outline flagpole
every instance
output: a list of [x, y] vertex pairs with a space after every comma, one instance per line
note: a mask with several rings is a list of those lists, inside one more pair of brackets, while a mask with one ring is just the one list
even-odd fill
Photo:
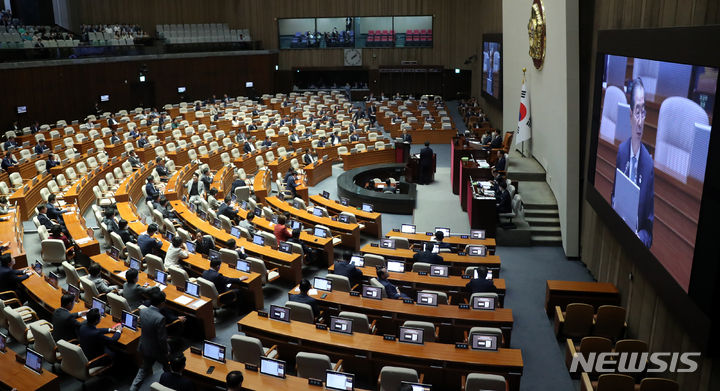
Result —
[[[521, 148], [520, 152], [522, 157], [526, 157], [524, 151], [525, 142], [524, 139], [521, 143]], [[525, 76], [526, 72], [526, 68], [524, 66], [522, 69], [523, 74], [522, 81], [521, 85], [524, 85], [526, 81], [526, 77]], [[514, 135], [517, 137], [520, 135], [518, 134]]]

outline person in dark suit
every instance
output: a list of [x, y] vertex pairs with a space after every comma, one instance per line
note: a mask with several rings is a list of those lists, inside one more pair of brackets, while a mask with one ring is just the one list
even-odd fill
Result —
[[424, 143], [425, 147], [420, 151], [419, 165], [420, 167], [419, 184], [430, 184], [432, 175], [431, 174], [432, 167], [433, 161], [433, 151], [430, 147], [430, 143], [427, 141]]
[[507, 189], [507, 185], [506, 181], [503, 181], [498, 184], [499, 191], [496, 195], [496, 205], [497, 213], [509, 213], [512, 209], [511, 200], [509, 192]]
[[[353, 131], [349, 138], [350, 143], [351, 142], [355, 142], [359, 141], [359, 137], [356, 131]], [[353, 126], [351, 123], [351, 127]]]
[[183, 376], [183, 371], [186, 364], [186, 359], [184, 355], [180, 354], [175, 354], [170, 359], [170, 370], [163, 373], [159, 380], [159, 384], [177, 391], [195, 391], [195, 386], [191, 380]]
[[19, 146], [18, 145], [16, 141], [15, 136], [10, 136], [6, 142], [5, 141], [4, 148], [7, 152], [8, 151], [13, 148], [17, 148]]
[[107, 208], [105, 211], [105, 215], [103, 221], [103, 222], [106, 226], [108, 232], [115, 232], [119, 231], [119, 227], [115, 219], [116, 210], [111, 208]]
[[0, 255], [0, 292], [9, 291], [15, 292], [19, 294], [18, 289], [20, 287], [17, 285], [26, 279], [30, 276], [21, 270], [12, 269], [16, 262], [10, 253]]
[[490, 130], [487, 130], [481, 139], [481, 144], [485, 145], [489, 145], [490, 144], [492, 140], [492, 136]]
[[30, 127], [30, 133], [33, 134], [38, 133], [40, 130], [40, 125], [38, 121], [34, 121], [32, 125]]
[[0, 166], [3, 170], [7, 171], [9, 167], [11, 167], [18, 164], [18, 163], [14, 158], [13, 160], [12, 153], [8, 150], [5, 154], [5, 156], [0, 164]]
[[297, 197], [297, 191], [296, 189], [298, 185], [297, 185], [296, 181], [295, 172], [293, 168], [291, 167], [288, 172], [288, 175], [286, 175], [285, 180], [286, 189], [292, 194], [293, 198]]
[[409, 299], [410, 297], [405, 294], [401, 292], [388, 280], [389, 274], [386, 268], [382, 267], [377, 269], [377, 279], [380, 284], [382, 284], [385, 289], [386, 294], [388, 298], [395, 299]]
[[152, 201], [152, 202], [156, 201], [160, 194], [159, 190], [156, 187], [154, 183], [154, 178], [152, 175], [147, 178], [147, 183], [145, 188], [146, 190], [148, 200]]
[[233, 222], [237, 223], [239, 219], [238, 215], [238, 211], [236, 210], [230, 205], [232, 200], [231, 196], [229, 194], [225, 196], [223, 204], [222, 202], [218, 209], [218, 215], [223, 215], [229, 218]]
[[346, 260], [339, 259], [334, 262], [334, 269], [333, 274], [339, 275], [347, 277], [350, 281], [351, 287], [361, 282], [363, 275], [362, 271], [357, 268], [357, 267]]
[[145, 148], [149, 143], [144, 133], [142, 134], [141, 134], [140, 138], [137, 142], [138, 148]]
[[113, 145], [120, 142], [121, 140], [119, 136], [117, 135], [116, 131], [112, 130], [110, 140], [110, 144], [114, 144]]
[[176, 220], [176, 217], [169, 203], [169, 202], [165, 196], [160, 196], [157, 202], [153, 202], [153, 206], [155, 210], [159, 211], [163, 217], [172, 220]]
[[244, 152], [246, 153], [250, 153], [256, 150], [255, 146], [249, 141], [245, 141], [243, 148]]
[[294, 143], [299, 142], [299, 138], [297, 134], [292, 130], [291, 129], [288, 137], [288, 141], [291, 143]]
[[65, 294], [61, 296], [60, 307], [53, 312], [51, 322], [53, 326], [52, 336], [56, 342], [62, 339], [69, 341], [77, 338], [77, 331], [81, 324], [77, 319], [84, 315], [89, 311], [72, 312], [75, 302], [75, 295], [71, 294]]
[[147, 232], [142, 234], [138, 236], [137, 243], [140, 248], [143, 255], [144, 256], [148, 254], [153, 254], [161, 249], [162, 245], [162, 241], [159, 240], [152, 237], [154, 234], [158, 232], [158, 227], [156, 223], [152, 223], [148, 225]]
[[222, 262], [220, 259], [215, 259], [210, 262], [210, 268], [202, 273], [202, 278], [206, 279], [214, 284], [219, 295], [231, 290], [234, 294], [232, 298], [226, 300], [232, 301], [236, 301], [238, 305], [242, 304], [239, 299], [238, 301], [240, 292], [238, 288], [232, 288], [233, 284], [237, 285], [241, 282], [247, 279], [247, 276], [242, 276], [239, 278], [230, 278], [225, 276], [219, 272]]
[[63, 221], [62, 217], [66, 210], [58, 209], [54, 204], [56, 201], [56, 194], [50, 194], [47, 201], [46, 205], [47, 215], [51, 220], [55, 220], [59, 222]]
[[206, 189], [210, 189], [213, 181], [213, 176], [211, 176], [211, 174], [210, 169], [206, 167], [202, 171], [202, 175], [200, 176], [200, 180], [203, 184], [203, 188]]
[[211, 238], [209, 237], [205, 237], [201, 231], [197, 231], [195, 238], [195, 249], [196, 253], [202, 254], [207, 256], [209, 254], [209, 250], [211, 249], [215, 250], [216, 248]]
[[316, 145], [317, 148], [320, 148], [325, 147], [325, 137], [320, 137]]
[[[115, 354], [109, 349], [108, 344], [115, 342], [120, 338], [121, 334], [122, 326], [118, 325], [112, 328], [96, 328], [101, 318], [98, 308], [91, 308], [86, 315], [86, 322], [79, 327], [77, 333], [77, 338], [86, 358], [90, 361], [104, 354], [109, 354], [106, 358], [97, 362], [97, 365], [103, 365], [107, 363], [112, 363]], [[113, 333], [112, 338], [105, 335]]]
[[134, 150], [131, 150], [128, 155], [128, 161], [132, 166], [134, 168], [139, 168], [143, 165], [142, 164], [139, 157]]
[[169, 346], [167, 341], [168, 337], [166, 327], [166, 318], [161, 312], [159, 308], [165, 301], [166, 297], [165, 293], [159, 290], [150, 293], [150, 306], [140, 310], [140, 317], [141, 335], [138, 349], [143, 358], [143, 363], [132, 383], [130, 390], [134, 391], [138, 390], [145, 378], [151, 375], [153, 371], [153, 365], [156, 361], [160, 363], [165, 371], [170, 370], [168, 359]]
[[330, 135], [329, 140], [330, 145], [336, 145], [340, 144], [341, 140], [340, 135], [339, 137], [339, 132], [335, 132]]
[[262, 146], [264, 147], [268, 147], [268, 148], [272, 146], [272, 141], [269, 136], [266, 136], [265, 140], [262, 142]]
[[227, 391], [242, 391], [242, 384], [244, 380], [244, 377], [241, 371], [237, 370], [229, 372], [226, 378], [226, 385]]
[[37, 207], [38, 216], [37, 217], [39, 222], [43, 225], [49, 230], [50, 230], [55, 223], [47, 216], [47, 208], [45, 204], [42, 204]]
[[467, 283], [465, 287], [466, 291], [470, 294], [477, 293], [496, 293], [497, 291], [492, 280], [485, 279], [488, 273], [488, 268], [482, 265], [477, 267], [477, 278], [473, 278]]
[[311, 154], [309, 149], [306, 149], [304, 154], [302, 156], [302, 160], [305, 165], [308, 165], [313, 163], [314, 161], [312, 154]]
[[244, 180], [240, 178], [240, 174], [235, 174], [234, 179], [231, 185], [230, 195], [235, 194], [235, 190], [239, 187], [247, 186]]
[[408, 133], [406, 129], [403, 129], [402, 134], [402, 141], [408, 143], [412, 143], [412, 136]]
[[[640, 188], [638, 210], [637, 227], [631, 227], [644, 245], [648, 248], [652, 246], [654, 215], [654, 166], [653, 159], [646, 146], [642, 143], [646, 114], [643, 79], [637, 78], [632, 81], [630, 88], [630, 102], [632, 111], [630, 115], [631, 131], [631, 137], [619, 145], [615, 168], [621, 171]], [[624, 202], [615, 198], [615, 183], [611, 195], [612, 204], [614, 209], [617, 202]]]
[[34, 152], [39, 155], [40, 154], [44, 153], [45, 151], [49, 150], [49, 147], [45, 144], [45, 140], [44, 139], [40, 139], [34, 148]]
[[110, 118], [108, 118], [107, 123], [109, 127], [114, 128], [118, 123], [116, 119], [115, 120], [115, 116], [112, 112], [110, 115]]
[[120, 236], [123, 243], [127, 243], [130, 242], [135, 243], [136, 241], [135, 237], [131, 234], [128, 228], [128, 221], [123, 219], [120, 219], [117, 224], [118, 224], [118, 231], [115, 232]]
[[424, 243], [423, 250], [414, 254], [413, 259], [414, 262], [421, 262], [430, 264], [441, 265], [445, 265], [443, 258], [437, 254], [432, 252], [433, 244], [431, 243]]
[[161, 181], [166, 182], [171, 174], [165, 165], [165, 161], [162, 157], [157, 157], [156, 160], [156, 165], [155, 170], [158, 175], [159, 176]]
[[303, 279], [299, 285], [300, 293], [290, 295], [289, 300], [290, 301], [308, 304], [311, 306], [314, 316], [318, 316], [319, 312], [319, 308], [318, 303], [316, 299], [308, 295], [308, 293], [312, 286], [310, 282], [306, 279]]
[[56, 155], [52, 153], [49, 153], [46, 162], [46, 169], [50, 170], [49, 169], [57, 166], [60, 165], [60, 161], [56, 159]]
[[493, 133], [494, 135], [491, 142], [490, 143], [490, 148], [493, 149], [502, 148], [502, 137], [498, 131], [496, 130], [495, 129]]
[[235, 239], [231, 238], [226, 241], [226, 248], [230, 250], [234, 250], [237, 254], [239, 259], [243, 260], [247, 258], [247, 255], [242, 248], [237, 247], [237, 245]]
[[497, 160], [493, 168], [494, 173], [495, 172], [500, 171], [505, 171], [506, 169], [506, 160], [504, 151], [498, 149], [497, 154]]
[[131, 310], [137, 309], [140, 305], [144, 303], [145, 299], [151, 292], [158, 288], [150, 287], [146, 285], [142, 286], [138, 285], [138, 271], [132, 268], [127, 270], [125, 277], [127, 281], [123, 285], [122, 296], [126, 299]]

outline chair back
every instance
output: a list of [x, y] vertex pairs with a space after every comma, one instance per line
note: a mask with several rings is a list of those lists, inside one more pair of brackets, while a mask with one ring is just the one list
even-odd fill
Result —
[[305, 378], [324, 379], [327, 370], [332, 370], [332, 364], [329, 356], [321, 354], [306, 352], [298, 352], [296, 356], [297, 376], [300, 377]]
[[20, 343], [27, 346], [31, 342], [28, 337], [27, 326], [20, 313], [14, 309], [7, 306], [3, 308], [4, 314], [8, 324], [8, 331], [11, 337]]
[[625, 329], [625, 324], [626, 310], [622, 307], [610, 305], [603, 305], [598, 308], [596, 318], [593, 335], [605, 337], [614, 340], [622, 337]]
[[145, 258], [144, 257], [141, 250], [139, 246], [135, 243], [128, 242], [126, 245], [128, 252], [128, 256], [139, 260], [143, 260]]
[[412, 272], [420, 273], [421, 272], [430, 273], [430, 270], [431, 264], [422, 262], [414, 262], [412, 266]]
[[439, 304], [448, 304], [448, 296], [446, 292], [439, 291], [433, 290], [422, 290], [419, 292], [428, 293], [432, 293], [437, 295], [438, 303]]
[[75, 286], [78, 287], [80, 286], [80, 277], [77, 271], [73, 265], [66, 261], [62, 261], [62, 268], [66, 275], [66, 282]]
[[224, 263], [231, 265], [236, 265], [238, 258], [238, 254], [236, 250], [233, 250], [222, 248], [219, 250], [220, 256], [220, 260]]
[[400, 389], [401, 384], [404, 380], [406, 382], [417, 383], [418, 381], [418, 375], [416, 370], [407, 368], [390, 366], [386, 366], [381, 369], [380, 375], [379, 388], [380, 391], [396, 391]]
[[175, 266], [171, 266], [167, 268], [172, 284], [178, 287], [182, 287], [184, 290], [186, 283], [189, 279], [187, 272], [183, 269], [179, 267]]
[[385, 298], [387, 297], [387, 293], [384, 286], [374, 277], [371, 277], [369, 281], [371, 286], [381, 288], [381, 293], [383, 298]]
[[127, 301], [124, 297], [110, 291], [107, 295], [108, 304], [110, 307], [110, 314], [112, 318], [117, 319], [122, 319], [122, 311], [124, 310], [129, 312], [132, 311]]
[[499, 375], [489, 374], [471, 373], [466, 377], [465, 391], [505, 391], [507, 388], [507, 384], [505, 378]]
[[350, 292], [351, 288], [351, 284], [349, 279], [345, 276], [329, 273], [325, 278], [331, 281], [333, 290], [344, 292]]
[[623, 339], [625, 340], [620, 340], [615, 343], [614, 351], [617, 353], [627, 352], [629, 353], [638, 352], [636, 353], [648, 352], [648, 345], [645, 341], [633, 339]]
[[151, 254], [147, 254], [144, 259], [146, 263], [146, 271], [147, 275], [152, 277], [156, 276], [158, 270], [165, 271], [163, 260], [158, 256]]
[[587, 354], [592, 353], [597, 353], [610, 352], [612, 349], [612, 343], [609, 339], [602, 337], [598, 337], [590, 336], [582, 338], [578, 352], [581, 353], [587, 357]]
[[679, 384], [675, 381], [669, 379], [661, 378], [644, 378], [640, 384], [640, 391], [679, 391]]
[[216, 287], [214, 283], [201, 277], [197, 277], [197, 282], [200, 288], [200, 292], [201, 296], [207, 297], [211, 299], [213, 304], [214, 309], [219, 307], [218, 298], [219, 295]]
[[370, 323], [368, 318], [366, 314], [348, 311], [341, 311], [338, 316], [341, 317], [351, 319], [353, 323], [352, 330], [354, 332], [367, 334], [371, 332]]
[[80, 380], [86, 380], [88, 377], [86, 367], [88, 361], [80, 346], [71, 343], [61, 339], [57, 344], [58, 349], [62, 357], [61, 366], [62, 371]]
[[41, 256], [44, 262], [55, 265], [59, 265], [66, 260], [66, 249], [64, 244], [62, 240], [58, 239], [46, 239], [41, 242]]
[[36, 322], [28, 325], [34, 339], [34, 350], [41, 354], [46, 361], [51, 364], [55, 364], [59, 361], [56, 352], [56, 343], [51, 333], [50, 329], [46, 325], [42, 325]]
[[243, 335], [236, 334], [231, 337], [232, 359], [242, 363], [252, 364], [258, 366], [260, 365], [260, 359], [264, 354], [263, 346], [260, 340], [256, 338]]
[[314, 324], [315, 322], [314, 316], [312, 308], [309, 304], [289, 301], [284, 305], [290, 309], [290, 317], [292, 321], [297, 321]]
[[594, 309], [592, 305], [581, 303], [571, 303], [566, 307], [565, 321], [562, 332], [566, 337], [575, 339], [584, 337], [590, 335], [593, 325]]
[[93, 282], [86, 276], [82, 276], [84, 277], [80, 277], [81, 288], [83, 292], [82, 296], [83, 300], [88, 307], [92, 307], [92, 299], [100, 295], [94, 282]]
[[367, 267], [385, 267], [386, 265], [385, 258], [381, 256], [373, 254], [364, 254], [363, 257], [364, 261], [364, 265]]
[[423, 338], [425, 342], [435, 342], [435, 326], [433, 323], [424, 321], [416, 321], [408, 320], [403, 323], [403, 327], [417, 328], [423, 330]]
[[624, 374], [601, 374], [598, 378], [596, 391], [635, 391], [635, 382], [634, 378], [628, 375]]

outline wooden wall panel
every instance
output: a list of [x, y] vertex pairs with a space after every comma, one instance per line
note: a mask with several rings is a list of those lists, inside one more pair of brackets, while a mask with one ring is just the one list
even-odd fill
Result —
[[[277, 18], [294, 17], [396, 16], [401, 15], [433, 15], [434, 47], [425, 49], [363, 49], [363, 67], [375, 69], [380, 65], [398, 64], [403, 60], [415, 60], [424, 65], [442, 65], [450, 69], [458, 67], [473, 70], [472, 94], [480, 97], [481, 61], [468, 66], [463, 65], [464, 61], [473, 54], [477, 54], [482, 58], [482, 33], [498, 33], [502, 31], [501, 0], [302, 0], [95, 0], [73, 0], [71, 4], [71, 19], [74, 27], [81, 24], [124, 23], [140, 24], [145, 29], [154, 33], [156, 24], [177, 23], [226, 23], [232, 28], [249, 28], [254, 40], [260, 40], [265, 49], [277, 49]], [[294, 67], [343, 67], [343, 49], [325, 49], [321, 50], [280, 50], [278, 66], [287, 71]], [[494, 126], [502, 128], [502, 109], [489, 103], [486, 110]]]

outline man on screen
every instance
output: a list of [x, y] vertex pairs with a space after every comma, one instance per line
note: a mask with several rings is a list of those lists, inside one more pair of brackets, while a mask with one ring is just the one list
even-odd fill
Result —
[[[629, 139], [621, 143], [619, 147], [615, 167], [621, 171], [640, 188], [638, 210], [637, 229], [636, 234], [648, 249], [652, 246], [652, 231], [654, 216], [654, 181], [653, 160], [652, 156], [642, 142], [646, 112], [645, 105], [644, 88], [641, 78], [635, 78], [629, 87], [631, 111], [630, 115], [631, 135]], [[615, 203], [615, 189], [613, 189], [612, 200], [613, 206]]]

